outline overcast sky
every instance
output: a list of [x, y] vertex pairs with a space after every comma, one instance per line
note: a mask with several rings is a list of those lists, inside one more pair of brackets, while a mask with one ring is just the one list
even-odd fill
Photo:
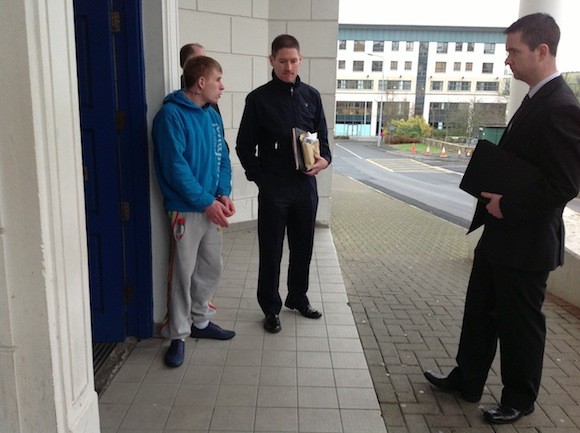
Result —
[[[507, 27], [518, 18], [520, 0], [397, 0], [339, 0], [339, 24], [378, 24], [401, 25], [431, 25], [454, 26], [487, 27]], [[580, 71], [580, 57], [577, 53], [580, 42], [580, 26], [577, 21], [580, 16], [580, 0], [561, 0], [560, 16], [556, 17], [562, 31], [562, 35], [558, 52], [558, 66], [561, 71]]]
[[402, 1], [386, 0], [340, 0], [339, 7], [339, 23], [350, 24], [386, 24], [429, 25], [472, 26], [497, 27], [507, 27], [517, 19], [519, 0], [486, 0], [477, 6], [475, 2], [468, 0], [406, 0]]

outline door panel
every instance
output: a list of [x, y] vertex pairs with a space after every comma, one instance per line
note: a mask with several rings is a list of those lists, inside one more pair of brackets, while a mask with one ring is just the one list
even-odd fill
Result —
[[77, 62], [81, 119], [81, 135], [83, 155], [89, 265], [93, 338], [96, 342], [124, 340], [126, 333], [124, 291], [122, 225], [120, 218], [120, 169], [117, 132], [115, 119], [116, 109], [115, 70], [113, 42], [110, 30], [110, 12], [108, 2], [89, 0], [74, 0]]

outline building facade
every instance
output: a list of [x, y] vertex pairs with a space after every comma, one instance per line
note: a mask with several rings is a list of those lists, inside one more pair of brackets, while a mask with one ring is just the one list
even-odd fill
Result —
[[337, 80], [335, 136], [375, 136], [383, 128], [388, 133], [389, 121], [421, 115], [433, 128], [456, 133], [460, 131], [476, 136], [478, 127], [483, 124], [504, 124], [508, 97], [511, 72], [504, 64], [505, 56], [505, 36], [502, 28], [484, 28], [417, 26], [376, 26], [340, 24], [339, 29], [339, 38], [337, 46]]

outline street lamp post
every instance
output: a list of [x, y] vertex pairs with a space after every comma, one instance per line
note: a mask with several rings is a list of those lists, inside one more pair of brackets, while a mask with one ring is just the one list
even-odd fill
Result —
[[[385, 92], [381, 92], [380, 103], [379, 124], [378, 138], [377, 143], [377, 147], [380, 147], [382, 139], [381, 133], [382, 133], [383, 113], [383, 93]], [[383, 80], [383, 88], [384, 86], [384, 78]], [[383, 75], [384, 77], [384, 72]]]
[[382, 80], [383, 90], [380, 89], [380, 82], [378, 88], [380, 95], [380, 107], [378, 107], [379, 111], [379, 118], [377, 134], [377, 147], [380, 147], [382, 139], [381, 134], [382, 130], [384, 102], [383, 104], [383, 95], [385, 91], [385, 77], [384, 73], [385, 63], [386, 62], [385, 57], [369, 53], [366, 54], [369, 56], [379, 58], [382, 60], [382, 65], [381, 69], [382, 75]]

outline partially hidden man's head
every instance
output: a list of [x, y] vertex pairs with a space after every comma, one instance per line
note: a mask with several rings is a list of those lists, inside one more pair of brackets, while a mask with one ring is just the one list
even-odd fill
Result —
[[187, 60], [192, 57], [201, 56], [205, 56], [205, 48], [201, 44], [197, 43], [191, 43], [183, 45], [180, 51], [180, 64], [181, 68], [183, 68]]
[[298, 40], [292, 36], [287, 34], [283, 34], [276, 37], [273, 41], [271, 47], [271, 54], [269, 57], [270, 62], [274, 70], [274, 73], [278, 79], [287, 83], [294, 83], [298, 74], [302, 59], [300, 52], [300, 46]]

